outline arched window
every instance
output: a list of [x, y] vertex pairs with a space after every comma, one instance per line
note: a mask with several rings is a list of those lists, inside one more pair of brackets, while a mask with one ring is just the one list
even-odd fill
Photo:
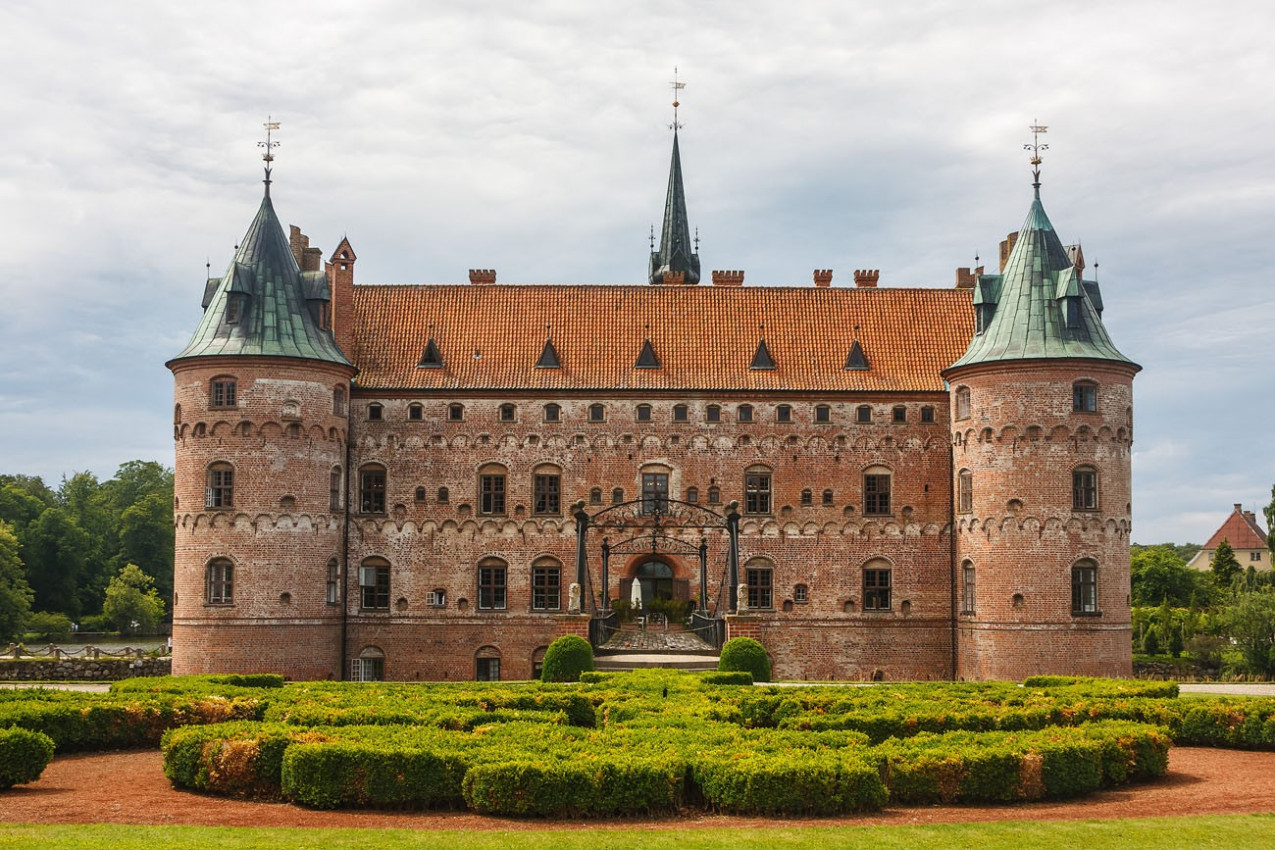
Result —
[[340, 467], [333, 467], [330, 472], [329, 481], [329, 509], [334, 512], [342, 510], [342, 473]]
[[217, 558], [209, 562], [206, 568], [206, 603], [210, 605], [233, 605], [234, 565], [230, 560], [223, 558]]
[[776, 421], [780, 423], [790, 423], [792, 420], [792, 409], [790, 405], [785, 404], [777, 405], [776, 412]]
[[973, 507], [972, 471], [967, 469], [961, 469], [958, 474], [958, 495], [957, 499], [958, 505], [958, 512], [964, 514], [972, 513]]
[[955, 419], [959, 421], [969, 418], [971, 414], [971, 392], [969, 387], [958, 387], [955, 392]]
[[706, 421], [712, 423], [720, 422], [721, 418], [721, 405], [711, 404], [706, 407]]
[[1099, 506], [1098, 477], [1097, 470], [1091, 466], [1080, 466], [1073, 470], [1072, 492], [1073, 496], [1073, 511], [1097, 511]]
[[426, 500], [426, 488], [422, 486], [418, 486], [415, 490], [414, 495], [414, 501], [418, 503], [424, 503]]
[[708, 494], [709, 504], [721, 504], [721, 497], [720, 488], [714, 485], [709, 487]]
[[643, 403], [636, 406], [635, 413], [636, 422], [648, 422], [652, 421], [652, 405]]
[[378, 403], [370, 403], [367, 407], [367, 419], [370, 421], [381, 421], [383, 418], [383, 406]]
[[801, 505], [804, 506], [813, 506], [813, 494], [812, 490], [807, 488], [802, 490], [800, 495]]
[[670, 474], [667, 467], [651, 467], [642, 469], [641, 476], [641, 483], [642, 503], [641, 512], [644, 516], [667, 512], [669, 496], [669, 482]]
[[449, 488], [445, 487], [439, 487], [437, 493], [437, 502], [440, 504], [447, 504], [449, 501]]
[[339, 604], [340, 598], [340, 569], [338, 559], [334, 557], [327, 562], [326, 571], [325, 594], [325, 602], [330, 605]]
[[827, 424], [831, 422], [831, 407], [825, 404], [815, 405], [814, 412], [814, 422], [818, 424]]
[[174, 424], [181, 424], [181, 404], [174, 404]]
[[891, 514], [891, 473], [889, 469], [883, 466], [872, 466], [865, 470], [863, 476], [863, 514], [867, 516], [885, 516]]
[[559, 422], [561, 419], [561, 406], [555, 403], [549, 403], [544, 406], [544, 422]]
[[333, 414], [337, 416], [346, 416], [346, 392], [344, 387], [335, 387], [333, 391]]
[[754, 466], [745, 471], [745, 513], [752, 514], [768, 514], [772, 511], [771, 488], [771, 470], [763, 466]]
[[834, 491], [830, 489], [825, 489], [822, 494], [822, 506], [834, 506]]
[[423, 421], [423, 406], [419, 403], [411, 403], [408, 408], [408, 419], [411, 421]]
[[360, 608], [365, 611], [389, 610], [390, 590], [390, 563], [380, 558], [369, 558], [363, 561], [359, 571], [360, 599]]
[[756, 558], [749, 561], [745, 566], [745, 582], [747, 586], [748, 597], [747, 602], [749, 609], [769, 610], [773, 608], [773, 566], [768, 560], [761, 558]]
[[448, 421], [457, 422], [464, 421], [464, 413], [465, 409], [463, 404], [456, 402], [448, 404]]
[[869, 424], [872, 420], [872, 408], [868, 405], [861, 405], [856, 408], [855, 421], [860, 424]]
[[624, 502], [624, 492], [623, 488], [617, 488], [619, 487], [613, 489], [612, 494], [612, 504], [619, 504]]
[[206, 474], [206, 494], [205, 507], [209, 509], [226, 509], [234, 506], [234, 468], [228, 463], [219, 461], [208, 466]]
[[590, 503], [593, 505], [598, 505], [602, 504], [602, 489], [595, 487], [590, 490]]
[[892, 571], [890, 563], [882, 559], [873, 559], [866, 564], [863, 571], [863, 608], [864, 612], [873, 611], [891, 611], [892, 599]]
[[533, 513], [537, 515], [548, 516], [561, 514], [561, 471], [558, 467], [548, 464], [543, 464], [536, 467], [533, 471], [532, 481], [533, 485]]
[[209, 387], [209, 408], [233, 408], [237, 406], [237, 380], [231, 376], [219, 376], [211, 379]]
[[516, 413], [517, 409], [515, 404], [509, 403], [504, 403], [499, 406], [499, 421], [504, 422], [512, 422], [516, 421]]
[[678, 404], [673, 407], [673, 422], [687, 422], [689, 418], [689, 407], [685, 404]]
[[588, 422], [600, 423], [605, 421], [605, 406], [600, 403], [594, 403], [588, 407]]
[[366, 514], [384, 514], [386, 509], [386, 494], [387, 480], [385, 467], [378, 464], [369, 464], [360, 468], [359, 472], [360, 512]]
[[1073, 412], [1097, 412], [1097, 384], [1090, 381], [1081, 381], [1073, 384]]
[[561, 563], [552, 558], [541, 558], [532, 563], [532, 610], [546, 612], [561, 611]]
[[754, 410], [753, 406], [748, 404], [740, 404], [737, 409], [737, 418], [740, 423], [749, 423], [753, 422]]
[[902, 405], [897, 405], [892, 408], [891, 419], [893, 423], [906, 423], [907, 419], [907, 408]]
[[358, 657], [351, 659], [350, 681], [359, 682], [369, 682], [384, 681], [384, 652], [375, 646], [368, 646], [361, 651]]
[[699, 502], [699, 492], [697, 487], [688, 487], [685, 492], [685, 501], [694, 504]]
[[501, 681], [501, 652], [494, 646], [484, 646], [475, 653], [475, 676], [477, 681]]
[[1096, 562], [1088, 559], [1078, 560], [1072, 568], [1072, 615], [1090, 615], [1099, 614], [1097, 588], [1098, 568]]
[[507, 606], [507, 563], [497, 558], [487, 558], [480, 562], [478, 568], [478, 610], [505, 610]]
[[961, 613], [971, 615], [975, 613], [975, 568], [973, 562], [969, 560], [965, 560], [962, 565], [962, 580]]
[[506, 468], [498, 464], [487, 464], [479, 468], [478, 478], [479, 513], [483, 515], [504, 515], [506, 511]]

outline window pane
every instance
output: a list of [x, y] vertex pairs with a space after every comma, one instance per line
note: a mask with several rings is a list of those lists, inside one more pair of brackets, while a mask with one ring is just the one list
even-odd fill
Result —
[[506, 569], [502, 566], [488, 566], [479, 568], [479, 608], [489, 610], [499, 610], [506, 608]]
[[769, 473], [748, 473], [745, 479], [745, 509], [746, 513], [760, 514], [769, 513], [771, 509], [771, 478]]
[[533, 567], [532, 576], [532, 610], [556, 611], [561, 609], [561, 598], [560, 569], [556, 567]]
[[534, 513], [544, 515], [555, 515], [560, 513], [560, 476], [553, 474], [536, 474], [533, 479]]
[[386, 478], [385, 471], [378, 469], [366, 469], [361, 471], [360, 478], [360, 510], [364, 513], [385, 513], [385, 500]]
[[889, 610], [891, 606], [891, 569], [869, 569], [864, 571], [864, 610], [871, 611]]
[[667, 473], [642, 473], [642, 513], [647, 515], [659, 512], [666, 512], [668, 507], [669, 477]]
[[505, 513], [505, 487], [506, 479], [503, 474], [490, 474], [480, 476], [480, 513], [488, 515], [497, 515]]
[[864, 476], [864, 513], [871, 515], [885, 515], [890, 513], [890, 475], [882, 474], [869, 474]]
[[770, 568], [746, 568], [746, 580], [748, 592], [748, 608], [763, 609], [773, 608], [772, 578], [774, 574]]

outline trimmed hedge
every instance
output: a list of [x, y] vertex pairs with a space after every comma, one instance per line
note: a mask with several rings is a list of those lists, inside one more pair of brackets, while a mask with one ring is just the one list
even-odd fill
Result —
[[45, 767], [51, 762], [54, 752], [54, 742], [50, 737], [44, 734], [19, 728], [0, 729], [0, 790], [7, 789], [15, 785], [30, 782], [39, 778]]
[[754, 682], [769, 682], [771, 677], [771, 668], [769, 658], [762, 644], [752, 638], [738, 637], [727, 641], [722, 647], [719, 658], [718, 672], [733, 672], [737, 671], [750, 673]]
[[460, 785], [465, 776], [466, 765], [462, 760], [426, 750], [346, 741], [329, 743], [300, 743], [287, 747], [282, 760], [280, 782], [282, 796], [302, 804], [323, 809], [345, 807], [404, 808], [458, 807], [464, 803]]
[[700, 679], [705, 685], [728, 686], [736, 685], [743, 686], [750, 686], [754, 684], [753, 674], [746, 671], [732, 671], [728, 672], [709, 673], [701, 674]]
[[565, 635], [554, 640], [546, 650], [541, 669], [541, 680], [545, 682], [577, 682], [583, 673], [594, 671], [593, 646], [585, 639], [577, 635]]
[[849, 755], [833, 752], [816, 756], [764, 755], [735, 759], [714, 759], [696, 763], [693, 768], [694, 779], [707, 803], [720, 811], [736, 814], [784, 815], [827, 815], [879, 810], [885, 806], [889, 795], [878, 768], [858, 755]]
[[514, 761], [475, 765], [464, 775], [463, 788], [465, 801], [476, 813], [515, 816], [587, 817], [648, 815], [674, 812], [682, 805], [687, 765], [680, 761], [632, 760], [602, 757], [595, 759], [572, 761]]

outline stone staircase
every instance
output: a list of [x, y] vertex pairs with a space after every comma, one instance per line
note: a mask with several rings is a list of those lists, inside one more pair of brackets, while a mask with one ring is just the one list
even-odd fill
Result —
[[691, 671], [713, 671], [717, 669], [718, 651], [695, 634], [679, 624], [642, 627], [635, 623], [627, 623], [602, 646], [595, 650], [595, 668], [602, 672], [617, 672], [648, 668], [667, 668]]

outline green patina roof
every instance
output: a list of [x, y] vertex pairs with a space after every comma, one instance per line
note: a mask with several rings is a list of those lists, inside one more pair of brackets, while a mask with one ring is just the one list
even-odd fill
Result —
[[[203, 356], [232, 355], [276, 356], [321, 360], [346, 365], [351, 365], [337, 346], [330, 332], [320, 329], [316, 323], [307, 300], [327, 300], [326, 280], [317, 282], [313, 273], [303, 274], [298, 267], [267, 191], [256, 216], [240, 244], [233, 260], [223, 277], [209, 280], [206, 291], [204, 315], [189, 344], [174, 359]], [[240, 299], [240, 316], [237, 322], [227, 322], [227, 307], [232, 297]]]
[[[995, 309], [981, 332], [976, 333], [964, 355], [949, 368], [989, 362], [1031, 359], [1093, 359], [1132, 363], [1112, 343], [1100, 319], [1101, 302], [1096, 281], [1083, 281], [1045, 213], [1037, 190], [1030, 211], [1000, 276], [982, 275], [977, 283], [975, 297], [976, 309]], [[1074, 298], [1073, 326], [1066, 325], [1067, 299]]]
[[649, 279], [652, 284], [663, 284], [667, 273], [681, 273], [685, 275], [684, 284], [689, 285], [698, 283], [701, 276], [699, 255], [693, 252], [683, 184], [678, 138], [675, 128], [665, 211], [662, 225], [659, 251], [651, 253], [649, 265]]

